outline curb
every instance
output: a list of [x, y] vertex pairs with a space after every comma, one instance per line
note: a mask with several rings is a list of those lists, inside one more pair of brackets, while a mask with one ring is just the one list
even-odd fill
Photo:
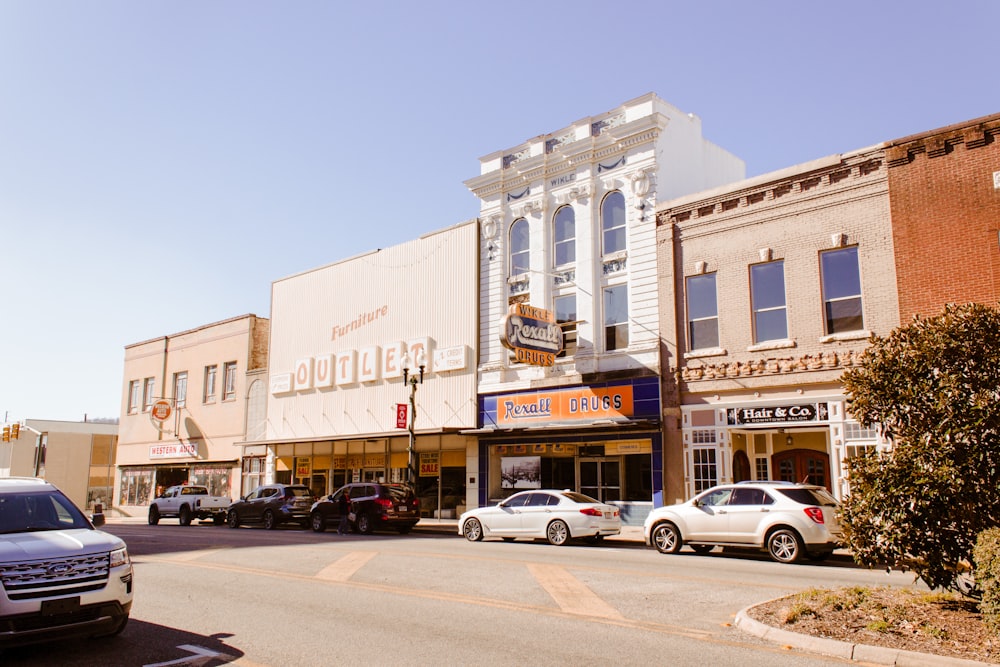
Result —
[[801, 634], [767, 625], [749, 617], [747, 611], [753, 607], [748, 607], [738, 612], [734, 625], [742, 631], [766, 640], [812, 652], [858, 662], [903, 667], [980, 667], [991, 664], [977, 661], [862, 644], [856, 644], [845, 641]]

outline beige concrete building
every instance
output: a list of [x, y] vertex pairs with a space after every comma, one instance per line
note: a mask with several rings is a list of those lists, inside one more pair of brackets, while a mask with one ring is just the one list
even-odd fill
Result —
[[184, 482], [205, 484], [214, 495], [240, 496], [241, 446], [246, 433], [262, 429], [266, 400], [265, 380], [270, 321], [250, 314], [126, 346], [114, 505], [127, 514], [143, 514], [156, 490]]
[[397, 484], [408, 481], [410, 465], [424, 518], [455, 518], [478, 492], [476, 437], [461, 433], [476, 426], [475, 362], [479, 291], [475, 278], [477, 262], [477, 224], [472, 221], [422, 235], [418, 238], [274, 281], [272, 287], [268, 396], [264, 429], [249, 431], [244, 447], [244, 482], [249, 489], [262, 482], [301, 483], [311, 487], [316, 496], [331, 492], [346, 482], [383, 481]]
[[885, 158], [879, 146], [800, 165], [666, 203], [657, 208], [660, 322], [662, 333], [666, 503], [680, 501], [716, 483], [749, 479], [808, 480], [828, 486], [838, 497], [846, 491], [842, 463], [856, 448], [884, 445], [873, 430], [863, 428], [849, 416], [839, 379], [844, 370], [855, 364], [871, 333], [887, 335], [899, 322]]
[[109, 508], [114, 480], [118, 425], [113, 423], [59, 421], [55, 420], [26, 419], [19, 422], [5, 425], [5, 433], [10, 433], [10, 440], [0, 442], [0, 477], [18, 476], [41, 477], [56, 485], [79, 507], [89, 512], [98, 504]]

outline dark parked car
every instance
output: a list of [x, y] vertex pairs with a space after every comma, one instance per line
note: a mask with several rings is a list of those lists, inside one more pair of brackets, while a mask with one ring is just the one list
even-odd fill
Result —
[[304, 528], [309, 526], [310, 509], [315, 499], [310, 489], [303, 485], [281, 484], [262, 485], [230, 506], [227, 517], [228, 526], [236, 528], [245, 523], [261, 523], [265, 529], [273, 529], [282, 523], [291, 522], [297, 523]]
[[420, 519], [419, 502], [415, 495], [405, 485], [370, 483], [352, 483], [342, 487], [332, 494], [316, 502], [312, 507], [310, 518], [310, 527], [317, 532], [323, 532], [328, 527], [336, 528], [340, 521], [339, 499], [345, 492], [349, 492], [351, 501], [351, 509], [355, 514], [355, 519], [350, 525], [355, 532], [369, 534], [375, 530], [393, 529], [402, 534], [407, 534]]

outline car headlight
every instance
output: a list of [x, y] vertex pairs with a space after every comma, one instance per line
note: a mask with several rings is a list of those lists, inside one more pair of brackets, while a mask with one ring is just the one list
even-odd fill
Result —
[[124, 547], [114, 550], [110, 554], [110, 567], [113, 568], [128, 564], [129, 562], [129, 557], [127, 552], [127, 548]]

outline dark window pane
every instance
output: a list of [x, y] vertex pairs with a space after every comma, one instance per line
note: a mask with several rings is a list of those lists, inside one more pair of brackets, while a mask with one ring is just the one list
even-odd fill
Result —
[[511, 275], [528, 272], [529, 267], [529, 252], [530, 248], [529, 239], [529, 227], [526, 220], [520, 219], [513, 224], [510, 231], [510, 245]]
[[715, 348], [719, 346], [718, 319], [707, 319], [703, 320], [693, 321], [689, 323], [689, 329], [690, 345], [691, 349]]
[[832, 334], [859, 330], [864, 329], [862, 313], [862, 303], [860, 297], [858, 298], [829, 302], [826, 305], [827, 333]]

